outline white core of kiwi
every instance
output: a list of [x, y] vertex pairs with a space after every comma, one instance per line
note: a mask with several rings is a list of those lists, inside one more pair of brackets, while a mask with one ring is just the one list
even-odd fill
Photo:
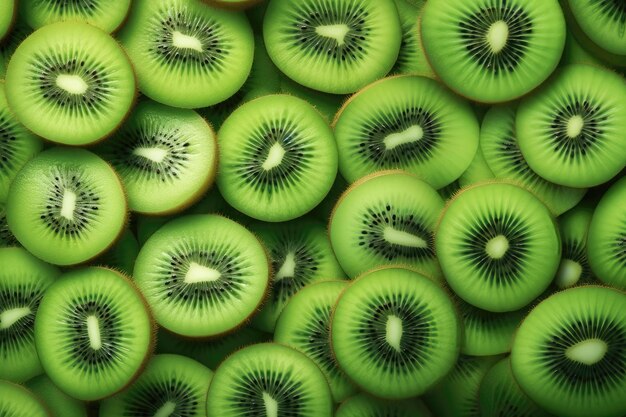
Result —
[[0, 329], [7, 329], [21, 319], [27, 316], [33, 311], [28, 307], [17, 307], [15, 308], [8, 309], [0, 313]]
[[490, 258], [495, 259], [501, 259], [505, 255], [509, 248], [509, 242], [507, 238], [503, 235], [499, 235], [489, 240], [485, 246], [485, 251]]
[[584, 127], [584, 119], [579, 115], [573, 115], [567, 122], [567, 135], [571, 140], [577, 137], [581, 134]]
[[72, 190], [65, 189], [63, 195], [61, 209], [61, 213], [60, 211], [61, 216], [68, 220], [74, 220], [74, 212], [75, 212], [77, 196], [75, 192], [71, 191]]
[[55, 81], [57, 86], [62, 89], [71, 94], [77, 95], [81, 95], [85, 93], [88, 89], [88, 85], [80, 76], [72, 74], [58, 74]]
[[603, 340], [595, 338], [589, 338], [567, 348], [565, 354], [570, 360], [587, 365], [592, 365], [600, 361], [605, 355], [608, 349], [608, 345]]
[[404, 231], [397, 230], [390, 226], [385, 226], [383, 233], [383, 237], [385, 241], [391, 244], [408, 247], [417, 248], [427, 248], [428, 244], [425, 240], [420, 237]]
[[157, 163], [161, 163], [165, 158], [168, 154], [168, 150], [157, 147], [138, 147], [133, 150], [133, 154], [147, 159]]
[[174, 31], [172, 35], [172, 42], [173, 46], [182, 49], [191, 49], [200, 52], [204, 51], [203, 50], [201, 41], [195, 37], [183, 34], [183, 33], [178, 31]]
[[572, 286], [576, 284], [580, 278], [582, 273], [582, 266], [577, 262], [573, 260], [569, 259], [563, 259], [560, 264], [556, 277], [556, 283], [559, 288], [567, 288]]
[[394, 315], [389, 315], [387, 318], [385, 339], [388, 344], [395, 350], [400, 353], [401, 350], [401, 341], [403, 333], [403, 328], [402, 319]]
[[280, 268], [276, 274], [274, 280], [277, 281], [286, 278], [291, 278], [295, 276], [295, 271], [296, 265], [295, 254], [292, 252], [290, 252], [286, 255], [285, 260]]
[[265, 409], [265, 413], [267, 417], [278, 417], [278, 403], [269, 393], [265, 392], [264, 391], [262, 395]]
[[194, 262], [191, 262], [188, 270], [183, 281], [188, 284], [193, 284], [197, 283], [217, 281], [221, 277], [221, 273], [217, 270], [209, 267], [204, 266]]
[[269, 171], [274, 168], [280, 165], [284, 156], [286, 152], [282, 146], [277, 142], [272, 145], [272, 146], [269, 150], [268, 155], [265, 161], [263, 162], [262, 167], [264, 170]]
[[154, 417], [168, 417], [172, 415], [172, 414], [176, 409], [176, 405], [174, 402], [170, 401], [166, 401], [157, 411], [154, 415]]
[[509, 28], [507, 23], [503, 20], [499, 20], [491, 24], [486, 35], [486, 40], [492, 52], [496, 54], [502, 51], [506, 45], [509, 37]]
[[99, 350], [102, 346], [101, 334], [99, 320], [97, 316], [93, 315], [89, 315], [87, 318], [87, 329], [90, 346], [93, 350]]
[[383, 142], [385, 146], [386, 150], [391, 150], [397, 147], [402, 145], [419, 141], [423, 138], [424, 132], [421, 126], [417, 125], [414, 125], [401, 132], [389, 134], [384, 138]]
[[318, 35], [329, 38], [333, 39], [338, 43], [336, 44], [340, 46], [345, 44], [345, 36], [349, 33], [350, 29], [346, 24], [336, 24], [332, 25], [323, 25], [317, 26], [315, 30]]

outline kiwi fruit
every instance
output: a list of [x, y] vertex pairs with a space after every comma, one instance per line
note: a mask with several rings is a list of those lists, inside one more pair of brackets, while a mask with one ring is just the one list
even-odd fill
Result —
[[295, 221], [284, 223], [255, 223], [250, 225], [250, 229], [259, 237], [267, 250], [272, 264], [271, 287], [265, 304], [252, 320], [253, 325], [264, 332], [273, 332], [276, 322], [284, 307], [293, 295], [308, 284], [322, 280], [344, 278], [345, 274], [341, 268], [333, 252], [324, 223], [317, 220], [306, 218], [301, 218]]
[[546, 206], [528, 191], [515, 185], [503, 182], [486, 182], [465, 188], [449, 201], [440, 219], [435, 238], [436, 253], [446, 280], [454, 292], [467, 302], [481, 309], [493, 312], [507, 312], [521, 309], [542, 293], [550, 284], [559, 266], [561, 247], [559, 233], [554, 219]]
[[420, 13], [427, 0], [417, 0], [413, 2], [406, 0], [394, 0], [397, 8], [402, 30], [402, 38], [398, 57], [394, 66], [390, 72], [392, 74], [419, 74], [434, 77], [434, 73], [428, 61], [423, 48], [421, 37], [421, 32], [419, 27], [420, 21]]
[[594, 44], [612, 54], [624, 56], [626, 60], [626, 5], [623, 1], [615, 0], [599, 0], [583, 1], [567, 0], [567, 4], [578, 25]]
[[15, 247], [0, 248], [0, 316], [0, 360], [3, 365], [0, 369], [0, 379], [5, 379], [17, 382], [23, 382], [43, 372], [37, 353], [35, 345], [34, 330], [35, 317], [42, 298], [47, 290], [61, 273], [58, 269], [36, 258], [24, 249]]
[[554, 286], [559, 289], [563, 289], [578, 285], [598, 282], [591, 270], [588, 259], [588, 233], [594, 210], [586, 205], [581, 204], [559, 217], [558, 221], [562, 244], [562, 256], [559, 268], [553, 282]]
[[117, 242], [113, 246], [100, 256], [93, 261], [93, 264], [106, 266], [118, 270], [128, 276], [132, 275], [136, 258], [139, 252], [140, 247], [133, 233], [127, 228], [122, 234]]
[[589, 226], [587, 242], [587, 253], [589, 265], [599, 280], [605, 283], [626, 290], [626, 178], [622, 178], [608, 189], [599, 202], [594, 212]]
[[5, 203], [0, 202], [0, 248], [5, 247], [19, 246], [19, 243], [15, 237], [12, 233], [8, 225], [6, 218], [6, 210]]
[[226, 359], [215, 372], [209, 390], [207, 401], [207, 417], [269, 416], [274, 417], [290, 416], [307, 417], [331, 417], [333, 413], [331, 393], [323, 373], [307, 356], [291, 348], [279, 344], [266, 343], [252, 345], [238, 351]]
[[123, 122], [135, 100], [135, 78], [130, 61], [116, 40], [100, 29], [85, 23], [71, 21], [51, 24], [39, 29], [26, 38], [17, 48], [6, 69], [6, 94], [9, 105], [18, 119], [27, 129], [48, 140], [66, 145], [83, 145], [96, 142], [110, 135]]
[[118, 37], [129, 55], [138, 78], [140, 91], [151, 99], [173, 107], [192, 108], [207, 107], [226, 100], [241, 88], [249, 74], [253, 60], [254, 42], [253, 33], [248, 21], [242, 13], [230, 12], [210, 7], [198, 0], [165, 0], [156, 2], [151, 0], [134, 0], [128, 20]]
[[274, 337], [275, 342], [290, 346], [301, 351], [314, 361], [324, 373], [329, 382], [334, 401], [338, 403], [357, 392], [356, 388], [347, 377], [336, 365], [331, 348], [329, 344], [331, 316], [332, 310], [338, 298], [348, 285], [346, 281], [332, 280], [309, 284], [301, 290], [289, 301], [281, 314], [276, 326]]
[[421, 400], [417, 399], [400, 400], [392, 401], [379, 399], [363, 393], [360, 393], [351, 397], [342, 403], [335, 413], [335, 417], [428, 417], [432, 417], [431, 413]]
[[15, 18], [16, 14], [16, 0], [4, 0], [0, 6], [0, 41], [2, 41], [10, 32], [14, 23]]
[[467, 168], [457, 180], [459, 187], [467, 187], [474, 184], [484, 182], [490, 180], [495, 179], [495, 175], [487, 163], [487, 162], [480, 146], [479, 147], [474, 155], [474, 157], [470, 164]]
[[35, 321], [35, 339], [38, 354], [44, 369], [52, 382], [69, 395], [77, 399], [88, 401], [98, 400], [112, 395], [128, 386], [141, 373], [152, 350], [154, 339], [154, 329], [151, 315], [144, 299], [130, 280], [116, 271], [98, 267], [88, 267], [67, 272], [48, 288], [40, 304]]
[[36, 397], [32, 392], [20, 385], [15, 384], [8, 381], [0, 380], [0, 415], [10, 417], [52, 417], [51, 415], [39, 398]]
[[626, 414], [626, 405], [623, 395], [626, 390], [626, 323], [624, 316], [626, 305], [626, 294], [618, 290], [597, 286], [583, 286], [568, 289], [550, 296], [535, 307], [524, 320], [516, 334], [511, 355], [511, 364], [514, 377], [526, 394], [541, 407], [554, 414], [576, 417], [588, 416], [603, 417], [618, 417]]
[[40, 375], [26, 382], [26, 386], [38, 397], [43, 400], [52, 417], [87, 417], [87, 405], [83, 402], [73, 398], [62, 391], [45, 375]]
[[290, 78], [307, 87], [327, 93], [340, 94], [352, 93], [388, 73], [392, 68], [398, 56], [402, 37], [402, 31], [396, 7], [393, 0], [364, 0], [356, 2], [351, 0], [303, 0], [296, 2], [289, 0], [271, 0], [267, 8], [264, 19], [263, 32], [269, 55], [280, 70]]
[[224, 199], [234, 208], [255, 219], [274, 222], [290, 220], [302, 216], [318, 205], [330, 190], [337, 171], [337, 153], [333, 133], [325, 120], [311, 105], [301, 99], [286, 95], [268, 95], [246, 103], [233, 112], [223, 124], [218, 135], [220, 154], [217, 184]]
[[179, 211], [195, 202], [204, 194], [215, 178], [217, 163], [217, 147], [215, 135], [212, 129], [200, 115], [193, 110], [172, 108], [152, 101], [147, 100], [139, 103], [128, 120], [112, 138], [102, 143], [95, 151], [113, 166], [122, 179], [128, 198], [129, 209], [133, 211], [153, 215], [166, 214]]
[[458, 356], [461, 336], [455, 307], [445, 291], [436, 282], [416, 271], [397, 267], [382, 267], [359, 277], [341, 294], [334, 309], [331, 321], [331, 345], [338, 365], [361, 389], [378, 397], [389, 399], [404, 399], [420, 395], [433, 386], [453, 368]]
[[147, 365], [145, 370], [133, 385], [123, 392], [103, 401], [100, 407], [99, 417], [142, 416], [182, 416], [197, 417], [206, 416], [206, 398], [213, 373], [209, 368], [194, 360], [180, 355], [163, 354], [154, 356]]
[[126, 219], [126, 202], [123, 188], [116, 174], [108, 164], [94, 154], [86, 150], [59, 147], [44, 151], [28, 162], [16, 176], [11, 186], [7, 201], [6, 214], [9, 227], [19, 242], [33, 254], [47, 262], [59, 265], [77, 264], [92, 259], [110, 247], [122, 232]]
[[623, 78], [609, 70], [589, 65], [571, 65], [565, 67], [539, 92], [523, 100], [519, 106], [516, 118], [516, 130], [519, 146], [525, 159], [532, 170], [545, 179], [560, 185], [581, 188], [595, 186], [608, 181], [622, 170], [626, 164], [626, 149], [622, 144], [622, 132], [626, 130], [626, 85]]
[[227, 333], [242, 325], [255, 311], [263, 299], [268, 287], [270, 266], [264, 248], [254, 235], [238, 223], [221, 216], [204, 214], [183, 216], [169, 222], [152, 235], [142, 247], [136, 260], [133, 277], [137, 285], [146, 298], [159, 325], [171, 332], [188, 337], [209, 337]]

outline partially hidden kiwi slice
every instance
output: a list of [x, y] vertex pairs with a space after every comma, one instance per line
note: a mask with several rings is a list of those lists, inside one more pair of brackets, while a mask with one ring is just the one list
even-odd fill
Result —
[[265, 221], [287, 221], [303, 215], [315, 207], [329, 192], [337, 171], [337, 153], [333, 133], [324, 118], [309, 104], [301, 99], [286, 95], [269, 95], [248, 102], [233, 112], [223, 124], [218, 134], [220, 154], [217, 182], [220, 192], [229, 204], [250, 217]]
[[212, 183], [215, 177], [217, 165], [217, 147], [215, 135], [212, 129], [200, 115], [193, 110], [172, 108], [152, 101], [147, 100], [139, 103], [128, 120], [114, 136], [100, 145], [96, 151], [113, 166], [122, 179], [127, 195], [130, 210], [150, 214], [164, 214], [179, 211], [198, 200]]
[[8, 225], [6, 218], [6, 206], [4, 202], [0, 202], [0, 248], [3, 247], [19, 246], [19, 243], [11, 231]]
[[477, 118], [468, 103], [454, 95], [437, 82], [429, 78], [418, 76], [397, 76], [386, 78], [368, 86], [349, 99], [339, 111], [334, 122], [341, 173], [350, 183], [365, 175], [382, 169], [403, 169], [417, 175], [436, 188], [440, 188], [454, 181], [467, 169], [478, 147], [479, 135], [479, 126]]
[[554, 79], [537, 93], [523, 100], [519, 106], [516, 119], [516, 130], [519, 146], [529, 166], [539, 175], [549, 181], [571, 187], [590, 187], [606, 182], [621, 171], [626, 163], [626, 149], [622, 145], [622, 132], [626, 130], [626, 85], [623, 78], [609, 70], [589, 65], [571, 65], [563, 68]]
[[348, 285], [346, 281], [329, 280], [323, 282], [313, 283], [300, 290], [287, 304], [278, 320], [274, 334], [274, 341], [290, 346], [303, 352], [317, 364], [328, 379], [334, 401], [341, 402], [357, 392], [356, 388], [343, 372], [337, 367], [329, 342], [330, 335], [331, 313], [338, 298]]
[[0, 248], [0, 361], [4, 364], [0, 368], [0, 378], [18, 382], [22, 382], [43, 372], [35, 347], [34, 330], [35, 317], [44, 293], [60, 274], [56, 268], [36, 258], [24, 249], [16, 248]]
[[280, 84], [281, 92], [298, 97], [312, 104], [325, 118], [329, 123], [333, 120], [336, 114], [346, 99], [344, 95], [325, 93], [315, 90], [306, 87], [284, 76]]
[[455, 293], [474, 306], [493, 312], [503, 312], [521, 309], [542, 293], [550, 284], [559, 265], [561, 250], [560, 240], [556, 223], [546, 206], [528, 191], [515, 185], [501, 182], [487, 182], [468, 187], [456, 195], [447, 205], [440, 219], [435, 238], [436, 251], [444, 276]]
[[426, 0], [417, 0], [412, 3], [410, 0], [394, 0], [397, 8], [402, 30], [402, 37], [401, 44], [397, 60], [390, 72], [392, 74], [420, 74], [434, 77], [434, 73], [428, 61], [422, 45], [420, 26], [420, 15]]
[[5, 78], [6, 67], [10, 59], [17, 48], [33, 31], [24, 21], [20, 19], [16, 21], [14, 26], [10, 32], [0, 44], [0, 80]]
[[495, 175], [487, 163], [483, 153], [481, 147], [479, 146], [470, 164], [460, 177], [457, 179], [458, 184], [461, 188], [494, 179]]
[[209, 368], [194, 360], [180, 355], [163, 354], [154, 356], [150, 361], [141, 375], [128, 389], [102, 402], [100, 408], [99, 417], [118, 417], [122, 416], [135, 417], [145, 416], [166, 417], [183, 416], [195, 417], [206, 416], [206, 398], [213, 373]]
[[268, 287], [270, 266], [264, 248], [254, 235], [238, 223], [220, 216], [207, 214], [183, 216], [166, 224], [150, 237], [141, 249], [135, 264], [134, 279], [148, 301], [158, 323], [170, 332], [189, 337], [203, 337], [216, 336], [230, 331], [242, 325], [255, 311], [263, 299]]
[[[597, 281], [590, 267], [588, 259], [588, 233], [594, 211], [592, 208], [585, 205], [580, 205], [559, 217], [558, 221], [562, 244], [562, 255], [561, 262], [553, 283], [558, 289], [563, 289], [577, 285], [592, 283]], [[611, 261], [607, 260], [602, 261], [602, 266]]]
[[241, 10], [249, 8], [263, 1], [264, 0], [201, 0], [208, 4], [215, 7], [222, 8], [229, 10]]
[[52, 382], [48, 376], [44, 375], [40, 375], [26, 382], [25, 386], [44, 402], [52, 417], [88, 417], [87, 406], [85, 402], [73, 398], [64, 392]]
[[101, 140], [112, 133], [122, 122], [130, 110], [135, 98], [135, 77], [129, 60], [117, 41], [102, 30], [85, 23], [75, 22], [63, 22], [48, 25], [36, 31], [25, 39], [16, 50], [6, 70], [6, 91], [8, 103], [21, 123], [36, 134], [54, 142], [71, 145], [84, 145]]
[[426, 407], [422, 401], [418, 399], [398, 400], [391, 401], [379, 399], [364, 393], [360, 393], [351, 397], [342, 403], [335, 413], [335, 417], [432, 417], [430, 410]]
[[626, 5], [623, 1], [617, 0], [593, 0], [585, 1], [567, 0], [567, 4], [577, 23], [584, 32], [596, 45], [612, 54], [624, 56], [626, 60]]
[[393, 399], [403, 399], [420, 395], [433, 386], [453, 368], [458, 356], [461, 336], [455, 307], [445, 291], [435, 282], [418, 272], [396, 267], [383, 267], [358, 277], [341, 295], [335, 307], [331, 323], [331, 345], [339, 367], [363, 390], [382, 398]]
[[351, 93], [388, 73], [393, 66], [398, 56], [402, 35], [398, 14], [393, 0], [364, 0], [356, 2], [351, 0], [304, 0], [296, 2], [289, 0], [271, 0], [265, 13], [263, 31], [269, 55], [280, 70], [293, 80], [307, 87], [329, 93], [340, 94]]
[[334, 209], [330, 219], [329, 232], [332, 245], [338, 260], [344, 271], [352, 278], [379, 265], [398, 264], [405, 264], [421, 269], [430, 274], [439, 276], [440, 272], [434, 251], [433, 235], [437, 220], [444, 206], [443, 200], [431, 186], [412, 175], [401, 171], [383, 171], [368, 176], [356, 182], [341, 196]]
[[0, 6], [0, 41], [3, 41], [5, 37], [9, 34], [12, 28], [17, 13], [16, 0], [4, 0]]
[[[573, 33], [573, 29], [568, 28], [564, 50], [560, 66], [563, 66], [573, 64], [587, 64], [601, 66], [605, 66], [602, 60], [590, 53], [576, 37]], [[624, 57], [624, 58], [626, 62], [626, 57]]]
[[140, 91], [151, 99], [174, 107], [193, 108], [205, 107], [224, 101], [235, 93], [244, 83], [250, 72], [253, 60], [254, 40], [250, 24], [242, 13], [230, 12], [210, 7], [199, 0], [166, 0], [157, 2], [150, 0], [138, 0], [133, 2], [129, 19], [119, 34], [119, 38], [132, 60], [138, 78]]
[[235, 353], [225, 360], [215, 372], [209, 391], [207, 402], [207, 417], [265, 416], [332, 417], [332, 398], [328, 384], [323, 374], [313, 362], [303, 354], [289, 347], [271, 343], [266, 343], [249, 346]]
[[74, 398], [89, 401], [101, 399], [117, 392], [129, 385], [141, 372], [151, 352], [154, 338], [154, 330], [151, 316], [144, 299], [129, 279], [110, 269], [94, 267], [90, 267], [67, 272], [49, 288], [40, 304], [35, 323], [35, 337], [38, 354], [46, 373], [57, 386]]
[[514, 377], [529, 397], [551, 413], [576, 417], [590, 416], [599, 417], [618, 417], [626, 414], [626, 403], [623, 396], [626, 391], [626, 321], [623, 314], [626, 309], [626, 294], [618, 290], [596, 286], [583, 286], [565, 290], [546, 299], [533, 309], [523, 322], [516, 335], [511, 356], [511, 363]]
[[29, 390], [20, 385], [15, 384], [8, 381], [0, 380], [0, 415], [11, 417], [52, 417], [51, 415], [39, 398], [38, 398]]
[[32, 253], [45, 261], [60, 265], [76, 264], [92, 259], [110, 247], [121, 233], [126, 221], [126, 202], [123, 188], [116, 174], [108, 164], [91, 152], [82, 149], [54, 148], [41, 153], [27, 163], [15, 178], [10, 189], [6, 208], [9, 227], [21, 244]]
[[116, 269], [129, 276], [132, 275], [136, 258], [140, 248], [138, 242], [133, 233], [130, 229], [126, 229], [115, 244], [99, 257], [92, 261], [92, 264], [105, 266]]

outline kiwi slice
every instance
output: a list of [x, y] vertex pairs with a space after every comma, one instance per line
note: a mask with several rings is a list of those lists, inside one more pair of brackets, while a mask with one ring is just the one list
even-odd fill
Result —
[[293, 80], [307, 87], [328, 93], [343, 94], [354, 92], [389, 72], [397, 59], [402, 37], [402, 32], [397, 10], [392, 0], [363, 0], [356, 2], [352, 0], [303, 0], [296, 2], [289, 0], [271, 0], [265, 14], [263, 31], [269, 55], [280, 70]]
[[2, 365], [0, 369], [0, 378], [18, 382], [22, 382], [43, 372], [35, 347], [34, 330], [35, 317], [42, 298], [48, 287], [53, 283], [60, 273], [56, 268], [39, 260], [22, 248], [0, 248], [0, 361]]
[[16, 14], [16, 0], [4, 0], [0, 5], [0, 41], [2, 41], [10, 32], [14, 23], [15, 18]]
[[584, 32], [596, 45], [612, 54], [626, 56], [626, 5], [623, 1], [617, 0], [597, 0], [581, 1], [567, 0], [567, 3], [577, 23]]
[[433, 234], [437, 220], [444, 206], [443, 200], [431, 186], [414, 176], [401, 171], [382, 171], [368, 176], [356, 182], [341, 196], [334, 209], [330, 219], [329, 228], [330, 239], [337, 258], [344, 271], [352, 278], [376, 266], [392, 264], [406, 264], [423, 270], [428, 273], [437, 276], [441, 275], [434, 251]]
[[547, 298], [531, 311], [519, 328], [514, 341], [511, 358], [513, 375], [527, 395], [542, 407], [555, 414], [576, 417], [588, 416], [601, 417], [618, 417], [626, 414], [626, 403], [623, 396], [626, 391], [626, 322], [623, 315], [626, 310], [626, 294], [617, 290], [596, 286], [584, 286], [568, 289]]
[[301, 417], [332, 417], [332, 400], [331, 393], [323, 373], [307, 356], [289, 347], [272, 343], [264, 343], [250, 346], [238, 351], [225, 360], [215, 372], [209, 391], [207, 402], [207, 417], [267, 416], [272, 417], [296, 416]]
[[9, 227], [21, 244], [36, 256], [50, 263], [61, 265], [77, 264], [95, 257], [112, 245], [122, 231], [126, 220], [126, 202], [123, 188], [116, 174], [108, 164], [91, 152], [82, 149], [54, 148], [41, 153], [27, 163], [15, 178], [10, 189], [6, 208]]
[[126, 416], [130, 417], [151, 416], [159, 417], [178, 416], [200, 417], [205, 416], [206, 404], [206, 398], [213, 373], [210, 369], [195, 360], [179, 355], [164, 354], [155, 356], [151, 359], [142, 375], [125, 391], [101, 403], [99, 417], [115, 417]]
[[435, 237], [435, 248], [444, 276], [454, 292], [467, 302], [479, 308], [493, 312], [505, 312], [521, 309], [542, 293], [550, 284], [558, 268], [561, 254], [561, 247], [558, 229], [550, 211], [532, 193], [516, 185], [501, 182], [475, 184], [461, 191], [447, 205], [441, 217]]
[[241, 88], [249, 74], [253, 62], [254, 42], [253, 33], [245, 15], [212, 8], [198, 0], [135, 0], [128, 21], [119, 34], [119, 38], [132, 60], [139, 82], [140, 91], [151, 99], [174, 107], [191, 108], [205, 107], [224, 101]]
[[364, 393], [360, 393], [348, 399], [342, 403], [335, 413], [335, 417], [432, 417], [431, 413], [421, 400], [417, 399], [401, 400], [392, 401], [379, 399], [371, 396]]
[[594, 212], [588, 231], [587, 249], [588, 261], [593, 271], [602, 282], [626, 290], [626, 178], [623, 178], [616, 183], [603, 195]]
[[233, 330], [244, 323], [254, 312], [264, 298], [268, 286], [270, 266], [264, 248], [254, 235], [244, 227], [233, 221], [217, 215], [188, 215], [170, 221], [151, 236], [141, 249], [135, 264], [134, 279], [148, 301], [158, 323], [170, 332], [189, 337], [203, 337], [216, 336]]
[[308, 285], [297, 293], [287, 304], [278, 320], [274, 334], [274, 341], [283, 344], [290, 346], [303, 352], [317, 364], [328, 379], [331, 391], [335, 402], [342, 402], [348, 397], [356, 393], [356, 388], [342, 371], [337, 367], [329, 344], [331, 315], [332, 309], [341, 293], [345, 290], [348, 285], [346, 281], [331, 280]]
[[200, 115], [193, 110], [172, 108], [155, 102], [146, 100], [139, 103], [129, 119], [115, 135], [100, 146], [97, 151], [104, 159], [111, 163], [120, 176], [127, 192], [129, 207], [132, 211], [150, 214], [164, 214], [179, 211], [198, 200], [212, 183], [216, 174], [217, 160], [216, 138], [212, 129]]
[[268, 251], [272, 265], [271, 288], [264, 306], [252, 320], [253, 325], [263, 331], [273, 332], [276, 321], [284, 307], [294, 294], [308, 284], [322, 280], [346, 277], [334, 255], [325, 226], [321, 221], [307, 218], [301, 218], [295, 221], [284, 223], [258, 223], [250, 225], [250, 229], [258, 236]]
[[594, 210], [586, 205], [580, 205], [575, 208], [562, 215], [558, 220], [560, 233], [562, 242], [562, 256], [560, 265], [553, 283], [559, 289], [565, 289], [576, 285], [592, 283], [597, 281], [589, 265], [587, 254], [588, 233]]
[[116, 40], [100, 29], [85, 23], [75, 22], [63, 22], [48, 25], [36, 31], [25, 39], [16, 50], [6, 70], [6, 92], [8, 103], [21, 123], [36, 134], [54, 142], [70, 145], [83, 145], [99, 141], [111, 134], [122, 122], [130, 110], [135, 98], [135, 77], [129, 60]]
[[523, 392], [514, 378], [511, 368], [510, 358], [506, 357], [497, 363], [487, 372], [482, 381], [478, 393], [478, 398], [480, 413], [476, 414], [477, 417], [502, 417], [506, 416], [525, 417], [552, 417], [552, 415], [538, 406]]
[[341, 173], [348, 181], [353, 182], [364, 175], [383, 169], [404, 169], [419, 176], [435, 188], [440, 188], [454, 181], [467, 169], [478, 147], [479, 135], [479, 123], [469, 104], [454, 95], [437, 82], [429, 78], [418, 76], [396, 76], [383, 79], [366, 87], [349, 99], [338, 113], [334, 123]]
[[136, 258], [140, 248], [136, 238], [132, 232], [127, 228], [122, 234], [119, 239], [112, 247], [99, 257], [95, 259], [92, 263], [98, 265], [103, 265], [111, 268], [116, 269], [129, 276], [132, 275]]
[[542, 177], [552, 182], [566, 186], [583, 188], [598, 185], [608, 181], [622, 170], [626, 162], [626, 148], [622, 145], [623, 137], [621, 132], [626, 131], [626, 84], [622, 77], [606, 69], [588, 65], [571, 65], [562, 69], [558, 75], [539, 92], [523, 100], [518, 109], [516, 121], [516, 130], [520, 149], [529, 166]]
[[6, 218], [6, 210], [5, 203], [0, 202], [0, 248], [4, 247], [19, 246], [19, 243], [9, 228]]
[[559, 62], [564, 47], [566, 28], [564, 16], [557, 0], [479, 0], [475, 1], [459, 0], [426, 1], [421, 20], [422, 41], [430, 63], [438, 77], [454, 91], [475, 101], [488, 103], [509, 101], [526, 94], [542, 83], [554, 70]]
[[82, 21], [99, 28], [108, 33], [114, 32], [122, 25], [128, 13], [131, 4], [131, 0], [20, 0], [20, 13], [29, 25], [36, 29], [49, 24], [65, 21]]
[[339, 367], [363, 390], [382, 398], [393, 399], [404, 399], [422, 394], [440, 380], [453, 368], [458, 356], [461, 336], [455, 307], [445, 291], [436, 283], [418, 272], [398, 267], [382, 267], [358, 277], [341, 295], [335, 307], [331, 323], [331, 345]]
[[75, 399], [63, 392], [52, 382], [48, 376], [41, 375], [28, 381], [26, 385], [36, 396], [43, 400], [52, 417], [88, 417], [86, 403]]
[[495, 175], [487, 163], [487, 162], [480, 146], [479, 146], [470, 164], [457, 181], [460, 187], [464, 187], [494, 179]]
[[417, 0], [413, 2], [405, 0], [394, 0], [398, 11], [402, 30], [402, 39], [398, 57], [395, 64], [390, 73], [395, 74], [420, 74], [434, 77], [434, 73], [428, 61], [422, 45], [420, 26], [420, 15], [426, 0]]
[[144, 299], [129, 279], [114, 270], [97, 267], [87, 267], [66, 273], [48, 289], [40, 304], [35, 323], [35, 340], [40, 360], [46, 373], [59, 388], [74, 398], [89, 401], [101, 399], [117, 392], [129, 385], [141, 373], [152, 350], [154, 329], [151, 316]]
[[516, 109], [514, 105], [492, 107], [486, 114], [483, 120], [480, 137], [480, 143], [483, 155], [489, 167], [494, 174], [496, 178], [510, 180], [518, 183], [532, 192], [549, 207], [555, 215], [559, 215], [575, 206], [583, 197], [586, 191], [585, 189], [568, 187], [557, 185], [545, 180], [532, 170], [526, 161], [520, 149], [515, 131]]
[[0, 380], [0, 415], [10, 417], [51, 417], [51, 415], [39, 398], [38, 398], [29, 390], [19, 385], [6, 381]]
[[454, 195], [460, 191], [461, 187], [459, 180], [455, 180], [455, 181], [448, 185], [438, 190], [437, 191], [444, 200], [446, 201], [453, 197]]
[[333, 133], [325, 120], [310, 104], [298, 98], [285, 95], [270, 95], [247, 102], [231, 114], [221, 127], [218, 135], [220, 156], [217, 184], [222, 195], [234, 208], [255, 219], [266, 221], [286, 221], [304, 215], [320, 203], [330, 190], [337, 171], [337, 154]]

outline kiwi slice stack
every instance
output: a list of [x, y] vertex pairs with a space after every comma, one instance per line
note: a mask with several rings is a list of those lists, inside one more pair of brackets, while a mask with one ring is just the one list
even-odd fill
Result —
[[[590, 267], [588, 259], [588, 233], [594, 211], [593, 209], [585, 205], [580, 205], [575, 208], [560, 216], [558, 220], [562, 243], [562, 257], [560, 265], [553, 283], [558, 289], [563, 289], [578, 285], [592, 283], [597, 281]], [[601, 265], [611, 262], [607, 259]]]
[[0, 380], [0, 415], [10, 417], [52, 417], [43, 402], [38, 398], [29, 390], [20, 385], [15, 384], [8, 381]]
[[88, 409], [86, 403], [75, 399], [65, 393], [51, 381], [49, 377], [45, 375], [40, 375], [26, 382], [25, 386], [44, 402], [52, 417], [88, 417]]
[[379, 399], [371, 396], [364, 393], [360, 393], [351, 397], [342, 403], [335, 413], [335, 417], [377, 417], [381, 416], [398, 417], [432, 417], [431, 413], [421, 400], [417, 399], [399, 400], [392, 401]]

